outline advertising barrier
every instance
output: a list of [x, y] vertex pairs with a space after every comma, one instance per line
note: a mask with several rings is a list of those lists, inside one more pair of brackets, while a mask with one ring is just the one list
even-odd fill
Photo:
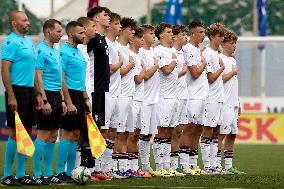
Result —
[[284, 144], [284, 114], [242, 114], [239, 118], [239, 124], [238, 122], [239, 132], [237, 138], [237, 143], [256, 144]]

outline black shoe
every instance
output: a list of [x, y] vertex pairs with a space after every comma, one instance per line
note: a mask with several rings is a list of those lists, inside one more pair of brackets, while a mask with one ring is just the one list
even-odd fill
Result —
[[72, 181], [71, 176], [67, 176], [66, 172], [64, 172], [57, 175], [57, 177], [64, 183], [73, 183], [73, 179]]
[[21, 186], [21, 184], [11, 175], [7, 177], [5, 179], [4, 177], [1, 183], [2, 185], [11, 186]]
[[36, 186], [40, 186], [40, 184], [36, 183], [35, 180], [30, 177], [31, 176], [26, 175], [26, 176], [19, 178], [17, 180], [20, 184], [25, 185]]
[[49, 181], [47, 180], [42, 176], [39, 178], [33, 180], [35, 180], [35, 184], [36, 183], [39, 185], [49, 185]]
[[64, 182], [57, 177], [58, 176], [53, 175], [51, 176], [46, 178], [46, 179], [49, 183], [56, 184], [61, 184]]

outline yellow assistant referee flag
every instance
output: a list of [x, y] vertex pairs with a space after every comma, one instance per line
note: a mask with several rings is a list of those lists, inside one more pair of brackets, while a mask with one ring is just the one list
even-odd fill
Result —
[[91, 151], [93, 157], [98, 158], [102, 155], [106, 148], [106, 142], [104, 138], [100, 132], [90, 112], [86, 117], [87, 117], [87, 125], [88, 131], [89, 143]]
[[16, 136], [17, 152], [28, 156], [31, 157], [33, 156], [35, 149], [35, 147], [32, 140], [26, 130], [20, 119], [19, 115], [15, 110], [15, 122]]

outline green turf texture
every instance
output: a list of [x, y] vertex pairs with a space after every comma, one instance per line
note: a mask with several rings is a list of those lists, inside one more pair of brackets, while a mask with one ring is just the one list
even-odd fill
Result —
[[[102, 188], [104, 189], [109, 188], [113, 189], [118, 188], [171, 188], [284, 188], [284, 145], [243, 145], [236, 145], [234, 153], [234, 165], [238, 167], [238, 169], [247, 173], [246, 175], [224, 176], [189, 176], [181, 178], [176, 177], [172, 178], [158, 178], [158, 177], [150, 179], [128, 179], [120, 180], [102, 181], [90, 182], [86, 185], [82, 186], [70, 185], [63, 185], [41, 186], [44, 188], [49, 187], [62, 189], [89, 188]], [[0, 152], [1, 156], [0, 161], [0, 175], [3, 175], [3, 165], [5, 144], [0, 141]], [[32, 162], [31, 158], [28, 158], [27, 165], [27, 171], [30, 175], [32, 172]], [[25, 187], [20, 188], [35, 188], [34, 187]]]

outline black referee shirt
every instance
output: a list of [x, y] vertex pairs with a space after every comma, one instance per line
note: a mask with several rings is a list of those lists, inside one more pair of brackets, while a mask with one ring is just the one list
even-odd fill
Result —
[[93, 61], [94, 59], [94, 90], [97, 92], [109, 92], [110, 75], [109, 60], [109, 53], [108, 46], [106, 41], [105, 36], [101, 35], [102, 34], [97, 33], [95, 37], [88, 42], [87, 47], [87, 51], [88, 53], [92, 52], [94, 53], [89, 56], [94, 56]]

